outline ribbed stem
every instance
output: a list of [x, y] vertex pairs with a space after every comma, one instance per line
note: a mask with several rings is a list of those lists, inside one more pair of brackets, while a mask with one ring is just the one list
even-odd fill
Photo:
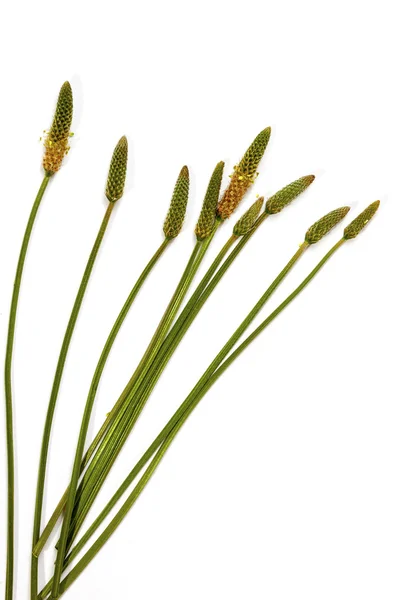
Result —
[[[68, 547], [74, 538], [104, 481], [127, 437], [139, 417], [145, 403], [136, 406], [135, 394], [138, 388], [143, 386], [146, 377], [135, 385], [125, 399], [125, 405], [103, 439], [97, 452], [79, 487], [71, 527], [72, 531], [67, 545]], [[195, 304], [202, 292], [226, 254], [237, 239], [235, 236], [231, 236], [214, 261], [198, 286], [171, 330], [166, 339], [178, 328]], [[130, 424], [130, 429], [125, 428], [127, 420]], [[118, 443], [117, 449], [114, 447]]]
[[74, 466], [70, 484], [63, 496], [63, 502], [56, 509], [42, 533], [33, 551], [35, 556], [39, 555], [58, 520], [64, 507], [71, 486], [75, 486], [73, 497], [75, 496], [77, 480], [90, 456], [89, 449], [83, 458], [83, 451], [93, 405], [102, 374], [115, 340], [130, 309], [137, 295], [148, 276], [172, 240], [165, 238], [142, 272], [132, 289], [123, 306], [110, 332], [101, 354], [94, 373], [90, 387], [84, 412], [81, 427], [75, 458], [75, 463], [79, 458], [78, 477], [75, 472], [76, 464]]
[[32, 207], [23, 238], [17, 265], [11, 302], [9, 317], [4, 371], [5, 397], [6, 436], [7, 454], [7, 480], [8, 486], [7, 503], [7, 550], [5, 600], [12, 600], [13, 594], [14, 552], [14, 515], [15, 511], [14, 498], [15, 477], [14, 468], [13, 410], [12, 370], [15, 329], [19, 297], [20, 290], [26, 255], [35, 219], [50, 177], [46, 175], [43, 180]]
[[[128, 384], [129, 388], [134, 384], [135, 380], [145, 374], [148, 367], [163, 341], [176, 315], [190, 285], [200, 265], [208, 246], [207, 242], [197, 242], [188, 263], [183, 275], [151, 340], [134, 374]], [[73, 504], [69, 508], [70, 512], [67, 526], [64, 519], [60, 540], [59, 539], [58, 548], [52, 587], [52, 598], [58, 598], [59, 594], [59, 585], [62, 572], [68, 538], [69, 526], [72, 514]]]
[[[81, 466], [81, 472], [82, 472], [95, 452], [99, 444], [126, 404], [127, 396], [131, 386], [134, 382], [134, 376], [132, 376], [119, 398], [109, 413], [89, 447], [83, 458]], [[54, 511], [33, 551], [35, 555], [39, 555], [62, 513], [66, 503], [68, 494], [68, 487], [64, 493]], [[212, 239], [214, 232], [210, 238], [204, 241], [201, 246], [202, 252], [202, 257], [198, 251], [198, 244], [194, 250], [180, 282], [178, 286], [182, 284], [182, 280], [186, 279], [192, 268], [199, 268], [200, 262]], [[137, 367], [134, 374], [139, 379], [140, 374]], [[91, 471], [89, 469], [83, 481], [89, 476]], [[196, 267], [196, 261], [200, 261]]]
[[[83, 299], [95, 261], [109, 221], [112, 212], [115, 205], [114, 203], [109, 202], [102, 222], [84, 272], [72, 310], [67, 326], [61, 348], [54, 378], [49, 402], [45, 422], [39, 463], [34, 518], [32, 548], [34, 548], [40, 536], [41, 517], [42, 513], [44, 488], [45, 482], [47, 461], [53, 418], [65, 363], [70, 343], [78, 316]], [[37, 595], [38, 575], [38, 560], [36, 556], [32, 555], [31, 568], [31, 599], [36, 600]]]
[[[89, 478], [83, 481], [78, 502], [75, 508], [67, 548], [69, 549], [106, 478], [141, 413], [150, 394], [172, 355], [193, 321], [210, 295], [242, 249], [268, 215], [264, 213], [258, 219], [255, 227], [247, 235], [242, 237], [236, 247], [224, 262], [207, 287], [202, 285], [205, 280], [210, 281], [210, 277], [206, 275], [165, 340], [139, 389], [136, 385], [127, 398], [127, 407], [104, 440], [90, 474]], [[225, 245], [210, 268], [215, 272], [217, 264], [219, 264], [236, 238], [232, 236]], [[198, 293], [200, 286], [203, 293]], [[137, 399], [133, 401], [137, 391]]]
[[72, 473], [69, 488], [68, 498], [65, 509], [57, 557], [56, 568], [56, 572], [58, 572], [57, 565], [60, 561], [62, 566], [64, 559], [67, 539], [75, 498], [76, 491], [81, 470], [81, 462], [93, 405], [95, 398], [97, 389], [104, 366], [116, 336], [136, 296], [148, 275], [171, 240], [166, 238], [139, 278], [127, 300], [111, 332], [101, 356], [93, 378], [83, 415], [81, 427], [77, 445]]
[[[250, 312], [211, 363], [201, 379], [198, 386], [208, 379], [221, 363], [255, 318], [273, 293], [309, 246], [305, 241], [297, 251], [284, 268], [275, 279]], [[165, 428], [154, 441], [131, 472], [113, 497], [99, 516], [77, 544], [72, 550], [65, 563], [64, 568], [70, 563], [111, 510], [134, 479], [151, 457], [154, 452], [163, 440], [171, 431]], [[171, 428], [177, 425], [172, 423]]]
[[[225, 371], [269, 324], [284, 310], [310, 282], [329, 259], [344, 242], [344, 237], [331, 249], [304, 280], [253, 332], [210, 376], [211, 364], [186, 399], [181, 405], [159, 435], [140, 460], [134, 470], [138, 473], [148, 461], [158, 447], [162, 444], [152, 461], [137, 485], [109, 524], [77, 564], [63, 580], [60, 587], [61, 594], [73, 583], [112, 535], [131, 508], [154, 472], [170, 444], [182, 426], [206, 393]], [[242, 323], [241, 327], [249, 319], [250, 313]], [[114, 496], [112, 501], [122, 488], [122, 485]], [[72, 561], [72, 551], [68, 559]], [[157, 447], [149, 454], [156, 443]], [[139, 463], [141, 467], [137, 470]]]

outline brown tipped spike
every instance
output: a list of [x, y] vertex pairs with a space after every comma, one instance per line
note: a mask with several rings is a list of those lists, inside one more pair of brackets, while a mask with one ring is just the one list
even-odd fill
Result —
[[188, 167], [184, 166], [180, 171], [173, 193], [170, 205], [164, 224], [163, 230], [166, 238], [171, 239], [176, 237], [180, 232], [182, 228], [186, 212], [189, 192], [189, 174]]
[[269, 141], [272, 128], [268, 127], [259, 133], [244, 155], [239, 164], [234, 168], [234, 172], [231, 176], [231, 180], [229, 185], [222, 196], [217, 208], [217, 215], [220, 220], [225, 220], [230, 217], [237, 207], [247, 191], [254, 182], [257, 175], [257, 169]]
[[253, 228], [255, 224], [263, 204], [264, 198], [260, 196], [253, 204], [243, 215], [234, 226], [233, 233], [237, 237], [245, 235], [250, 232]]
[[195, 234], [198, 240], [201, 241], [209, 237], [213, 230], [216, 219], [216, 211], [220, 190], [224, 166], [224, 162], [220, 161], [216, 166], [210, 179], [199, 218], [195, 230]]
[[294, 200], [298, 196], [308, 188], [315, 179], [315, 175], [307, 175], [291, 183], [279, 191], [267, 200], [265, 210], [269, 214], [275, 214], [279, 212]]
[[355, 238], [364, 228], [374, 215], [378, 209], [380, 204], [379, 199], [371, 204], [357, 217], [345, 228], [343, 237], [347, 240]]
[[350, 207], [346, 206], [334, 210], [330, 212], [326, 215], [320, 219], [311, 226], [306, 233], [305, 237], [305, 241], [309, 244], [315, 244], [320, 240], [328, 233], [346, 216], [350, 209]]
[[187, 165], [183, 166], [180, 172], [180, 177], [185, 178], [188, 180], [189, 180], [189, 171]]
[[128, 153], [128, 144], [127, 139], [124, 135], [116, 145], [110, 164], [105, 193], [107, 199], [111, 202], [115, 202], [120, 199], [123, 195], [126, 177]]
[[44, 142], [45, 150], [43, 161], [43, 167], [47, 175], [51, 176], [60, 169], [64, 157], [69, 149], [68, 142], [70, 135], [70, 129], [72, 121], [73, 111], [73, 100], [72, 89], [69, 82], [65, 82], [62, 86], [60, 90], [53, 120], [51, 127], [47, 134]]

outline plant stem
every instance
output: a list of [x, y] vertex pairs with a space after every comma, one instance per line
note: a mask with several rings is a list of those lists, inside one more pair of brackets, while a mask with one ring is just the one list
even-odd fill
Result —
[[[83, 471], [101, 441], [118, 416], [120, 412], [124, 407], [131, 384], [134, 383], [134, 377], [133, 375], [124, 389], [119, 398], [110, 411], [84, 456], [81, 465], [81, 473]], [[64, 493], [45, 527], [41, 536], [38, 542], [33, 549], [33, 552], [37, 557], [45, 544], [62, 513], [66, 503], [68, 495], [68, 487]], [[199, 248], [197, 243], [195, 250], [194, 250], [176, 291], [174, 295], [177, 295], [178, 289], [185, 278], [185, 281], [194, 265], [196, 268], [196, 256], [199, 261], [199, 257], [198, 252]], [[201, 247], [203, 256], [209, 245], [215, 232], [205, 241]], [[134, 375], [141, 375], [136, 368]], [[201, 265], [199, 262], [197, 268]]]
[[[132, 482], [147, 463], [160, 445], [167, 441], [169, 435], [174, 437], [189, 415], [209, 388], [223, 372], [247, 346], [279, 313], [306, 285], [339, 246], [338, 243], [334, 248], [319, 264], [303, 283], [254, 331], [228, 359], [224, 360], [233, 347], [253, 321], [268, 300], [308, 247], [308, 243], [304, 242], [261, 297], [224, 346], [211, 363], [190, 394], [150, 446], [100, 514], [71, 551], [65, 563], [64, 568], [70, 564], [96, 530], [101, 524]], [[47, 591], [47, 586], [42, 592], [41, 598], [45, 598]], [[134, 491], [141, 490], [142, 479]], [[170, 442], [161, 453], [163, 455]], [[154, 459], [156, 467], [159, 460]], [[218, 376], [213, 376], [217, 370]], [[148, 469], [152, 469], [153, 462]]]
[[[114, 202], [109, 202], [84, 272], [66, 329], [59, 356], [53, 383], [45, 421], [39, 465], [34, 516], [33, 535], [32, 548], [36, 545], [40, 535], [40, 530], [47, 461], [52, 424], [59, 390], [65, 363], [70, 343], [88, 282], [114, 206]], [[31, 599], [36, 600], [37, 595], [38, 575], [38, 558], [32, 554], [31, 569]]]
[[[133, 389], [127, 398], [127, 407], [104, 439], [102, 445], [91, 466], [90, 472], [82, 483], [78, 501], [75, 507], [67, 545], [68, 551], [106, 478], [142, 411], [149, 396], [166, 365], [193, 321], [214, 289], [242, 249], [268, 215], [264, 213], [259, 218], [254, 229], [246, 235], [242, 237], [236, 247], [222, 265], [207, 287], [202, 283], [211, 279], [207, 273], [163, 343], [138, 391], [138, 399], [132, 402], [138, 386]], [[214, 272], [236, 238], [232, 236], [225, 245], [210, 268]], [[149, 377], [151, 383], [147, 383]]]
[[[134, 386], [125, 400], [125, 405], [103, 439], [100, 446], [83, 479], [77, 493], [77, 503], [72, 521], [73, 536], [69, 538], [68, 546], [77, 532], [75, 525], [79, 528], [83, 521], [110, 469], [116, 457], [113, 457], [113, 462], [109, 464], [110, 454], [113, 448], [110, 444], [121, 437], [121, 430], [125, 431], [126, 419], [132, 424], [118, 447], [118, 452], [139, 416], [144, 404], [137, 408], [133, 399], [136, 391], [144, 379], [140, 379]], [[239, 238], [231, 236], [223, 247], [198, 286], [171, 330], [166, 339], [175, 331], [184, 318], [195, 304], [213, 274], [234, 242]], [[134, 413], [134, 422], [132, 422], [132, 413]], [[153, 367], [149, 365], [149, 370]]]
[[15, 478], [14, 455], [13, 422], [12, 374], [13, 351], [18, 303], [20, 290], [26, 255], [35, 219], [50, 177], [46, 175], [43, 179], [30, 213], [23, 238], [17, 265], [11, 302], [8, 327], [4, 374], [5, 392], [6, 433], [7, 455], [7, 468], [8, 490], [7, 501], [8, 505], [7, 514], [7, 550], [6, 577], [5, 600], [11, 600], [13, 596], [14, 552], [14, 514], [15, 510], [14, 497]]
[[[157, 440], [161, 439], [155, 449], [161, 445], [152, 461], [139, 482], [109, 524], [77, 564], [63, 580], [60, 587], [61, 594], [73, 583], [112, 535], [131, 508], [154, 472], [170, 444], [182, 426], [206, 393], [225, 371], [256, 338], [298, 295], [316, 275], [333, 254], [334, 254], [345, 241], [342, 237], [331, 249], [303, 281], [240, 345], [210, 376], [211, 365], [217, 360], [217, 356], [185, 400], [178, 409], [134, 469], [138, 474], [137, 467], [140, 463], [142, 469], [154, 452], [149, 455], [150, 448], [154, 446]], [[250, 316], [253, 311], [252, 310], [235, 333], [234, 337]], [[122, 488], [122, 485], [114, 496], [112, 501]], [[72, 551], [68, 560], [72, 560]], [[144, 463], [144, 456], [148, 457]], [[224, 348], [228, 346], [228, 342]]]
[[[137, 295], [148, 276], [172, 240], [168, 238], [165, 238], [144, 269], [133, 287], [122, 308], [110, 332], [101, 354], [94, 373], [90, 387], [82, 420], [80, 435], [78, 441], [77, 452], [76, 456], [80, 454], [79, 463], [78, 479], [90, 457], [90, 448], [87, 452], [84, 457], [82, 456], [92, 409], [100, 380], [111, 350], [122, 325]], [[71, 483], [63, 497], [63, 501], [59, 511], [56, 509], [46, 526], [33, 550], [34, 556], [38, 557], [61, 514], [67, 499], [67, 493], [70, 489]], [[74, 470], [70, 480], [75, 479], [76, 475]]]
[[[172, 322], [176, 315], [190, 285], [199, 267], [208, 247], [207, 242], [197, 242], [195, 246], [184, 273], [168, 306], [137, 368], [128, 385], [130, 387], [138, 376], [145, 372], [162, 343]], [[52, 598], [58, 598], [59, 594], [59, 585], [62, 573], [66, 550], [70, 523], [75, 499], [75, 494], [72, 499], [72, 503], [67, 500], [68, 511], [64, 517], [61, 535], [59, 540], [55, 567], [53, 579], [52, 594]], [[76, 471], [75, 493], [79, 474], [80, 460], [74, 467]]]

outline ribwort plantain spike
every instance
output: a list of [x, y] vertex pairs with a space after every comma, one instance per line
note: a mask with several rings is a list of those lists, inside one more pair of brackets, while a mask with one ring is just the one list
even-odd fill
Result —
[[65, 82], [61, 87], [52, 124], [50, 129], [47, 133], [44, 143], [45, 151], [43, 158], [43, 167], [47, 175], [51, 176], [60, 169], [64, 157], [69, 149], [68, 144], [73, 113], [73, 99], [72, 90], [69, 82]]
[[246, 152], [238, 165], [234, 167], [234, 171], [231, 176], [231, 180], [220, 201], [217, 208], [217, 215], [220, 220], [224, 220], [230, 217], [237, 207], [248, 189], [254, 182], [257, 175], [257, 169], [269, 141], [272, 128], [268, 127], [259, 133]]
[[216, 212], [220, 190], [224, 166], [224, 162], [220, 161], [216, 166], [210, 179], [203, 203], [201, 211], [195, 230], [195, 234], [198, 240], [201, 241], [209, 237], [213, 230], [216, 219]]
[[189, 172], [187, 166], [184, 166], [181, 170], [176, 183], [173, 193], [170, 205], [164, 224], [163, 230], [166, 238], [171, 239], [176, 237], [180, 232], [182, 228], [186, 212], [189, 190]]
[[315, 179], [315, 175], [308, 175], [293, 182], [283, 188], [267, 200], [265, 208], [265, 212], [269, 214], [275, 214], [279, 212], [294, 200], [299, 195], [307, 189]]
[[305, 237], [305, 241], [309, 244], [314, 244], [321, 240], [334, 227], [346, 216], [350, 209], [350, 207], [346, 206], [334, 210], [330, 212], [326, 215], [320, 219], [311, 226], [306, 233]]
[[374, 215], [378, 209], [380, 204], [379, 199], [371, 204], [359, 215], [344, 229], [344, 233], [343, 237], [347, 240], [355, 238], [364, 228]]
[[250, 232], [253, 228], [255, 224], [261, 210], [264, 199], [263, 197], [259, 197], [250, 207], [236, 223], [233, 229], [233, 234], [238, 237], [245, 235]]
[[127, 139], [124, 135], [117, 144], [114, 150], [110, 164], [105, 193], [107, 199], [111, 202], [115, 202], [120, 199], [123, 195], [126, 177], [128, 153], [128, 144]]

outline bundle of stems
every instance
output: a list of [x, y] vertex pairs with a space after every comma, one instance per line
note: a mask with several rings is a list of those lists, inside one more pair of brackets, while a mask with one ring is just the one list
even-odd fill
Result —
[[[118, 527], [145, 487], [176, 435], [205, 394], [225, 371], [258, 336], [298, 295], [317, 274], [338, 249], [348, 240], [356, 237], [370, 220], [380, 205], [378, 200], [369, 206], [346, 227], [340, 240], [332, 247], [303, 281], [229, 356], [235, 345], [281, 282], [309, 246], [316, 243], [344, 218], [350, 207], [344, 207], [333, 211], [315, 223], [307, 232], [303, 243], [252, 309], [214, 359], [186, 398], [129, 474], [92, 525], [66, 558], [63, 566], [64, 570], [79, 553], [137, 476], [151, 459], [150, 464], [135, 487], [109, 524], [76, 565], [61, 582], [57, 591], [59, 595], [66, 591], [87, 566]], [[52, 588], [52, 597], [54, 597], [54, 577], [41, 591], [39, 598], [45, 600]]]
[[262, 197], [256, 201], [234, 227], [234, 232], [232, 238], [241, 237], [240, 241], [212, 278], [206, 277], [207, 285], [203, 279], [167, 336], [147, 373], [140, 383], [133, 388], [125, 401], [124, 407], [100, 445], [98, 450], [83, 478], [79, 490], [74, 511], [74, 517], [67, 544], [68, 549], [82, 524], [103, 484], [107, 475], [124, 445], [155, 385], [171, 357], [191, 324], [233, 261], [259, 227], [269, 215], [278, 213], [311, 184], [314, 176], [307, 176], [295, 181], [281, 190], [267, 201], [265, 209], [262, 214], [258, 217], [263, 201]]
[[10, 600], [13, 596], [14, 554], [14, 521], [15, 505], [14, 500], [15, 476], [14, 469], [13, 402], [12, 369], [13, 365], [13, 353], [18, 304], [24, 266], [27, 252], [36, 217], [49, 181], [60, 168], [64, 158], [69, 149], [69, 142], [73, 111], [73, 101], [72, 90], [69, 82], [65, 82], [61, 87], [52, 124], [45, 140], [45, 151], [42, 164], [44, 172], [44, 177], [32, 207], [26, 227], [19, 255], [15, 277], [9, 317], [4, 373], [5, 389], [7, 461], [8, 484], [7, 543], [6, 582], [5, 596], [6, 600]]
[[[128, 145], [125, 135], [119, 141], [114, 150], [110, 164], [105, 193], [108, 202], [107, 207], [82, 277], [66, 328], [59, 355], [53, 382], [44, 426], [39, 463], [33, 526], [32, 547], [36, 545], [40, 535], [47, 462], [53, 419], [65, 364], [70, 344], [82, 303], [95, 262], [116, 202], [123, 196], [126, 175], [128, 152]], [[31, 597], [36, 599], [38, 588], [38, 559], [32, 552], [31, 567]]]
[[[202, 209], [195, 231], [197, 240], [184, 272], [150, 343], [140, 362], [117, 402], [109, 413], [106, 419], [82, 460], [83, 448], [92, 407], [101, 372], [118, 330], [131, 305], [128, 298], [110, 335], [109, 343], [99, 362], [100, 367], [96, 370], [88, 396], [71, 479], [73, 484], [64, 494], [39, 539], [33, 547], [33, 554], [38, 556], [58, 519], [69, 497], [69, 507], [66, 514], [72, 509], [74, 492], [70, 493], [70, 489], [76, 488], [77, 478], [87, 464], [98, 445], [117, 417], [133, 386], [140, 384], [160, 347], [177, 313], [187, 291], [201, 263], [217, 229], [235, 210], [256, 176], [258, 165], [264, 153], [270, 137], [270, 128], [265, 128], [254, 140], [235, 169], [228, 187], [219, 200], [219, 194], [224, 163], [218, 163], [212, 175], [205, 197]], [[173, 239], [179, 232], [183, 224], [188, 196], [188, 172], [186, 166], [181, 171], [164, 227], [166, 239]], [[240, 237], [234, 234], [223, 247], [209, 269], [201, 284], [205, 286], [233, 244]], [[255, 210], [249, 209], [249, 219]]]
[[[265, 201], [259, 196], [234, 225], [232, 233], [219, 250], [185, 304], [185, 298], [209, 251], [220, 227], [236, 210], [258, 175], [257, 170], [269, 142], [271, 130], [268, 126], [258, 134], [235, 167], [225, 190], [220, 194], [225, 163], [219, 161], [211, 175], [195, 230], [195, 242], [181, 275], [148, 345], [126, 384], [92, 441], [87, 445], [88, 431], [98, 388], [109, 356], [121, 328], [139, 292], [169, 246], [182, 230], [189, 196], [189, 172], [187, 166], [182, 167], [176, 182], [163, 228], [164, 238], [139, 275], [115, 319], [98, 359], [84, 405], [69, 484], [43, 530], [42, 518], [47, 466], [53, 422], [68, 351], [91, 275], [115, 205], [124, 193], [129, 145], [125, 136], [119, 140], [112, 155], [105, 190], [107, 207], [85, 267], [64, 334], [53, 379], [44, 425], [38, 470], [33, 526], [31, 565], [31, 600], [57, 599], [71, 586], [115, 531], [144, 489], [173, 440], [202, 398], [225, 371], [259, 335], [308, 284], [337, 250], [348, 240], [355, 238], [379, 208], [379, 201], [374, 202], [346, 227], [341, 238], [291, 294], [240, 343], [242, 337], [275, 291], [306, 251], [328, 233], [346, 216], [350, 207], [342, 207], [328, 213], [308, 229], [303, 242], [212, 361], [191, 391], [138, 461], [98, 515], [79, 538], [80, 531], [108, 475], [138, 420], [153, 390], [179, 345], [203, 307], [236, 259], [268, 217], [279, 213], [312, 184], [314, 175], [301, 176]], [[6, 600], [13, 599], [14, 523], [14, 462], [12, 373], [14, 340], [19, 296], [26, 255], [36, 217], [50, 178], [59, 170], [68, 151], [73, 109], [72, 87], [66, 82], [61, 88], [52, 124], [45, 137], [43, 162], [44, 176], [29, 217], [18, 260], [10, 311], [5, 363], [5, 388], [8, 494]], [[39, 558], [60, 517], [61, 523], [53, 575], [39, 593]], [[140, 479], [104, 529], [69, 572], [65, 573], [141, 473]]]
[[[212, 278], [210, 286], [205, 286], [210, 280], [210, 276], [215, 270], [215, 261], [183, 310], [161, 347], [149, 371], [139, 387], [136, 397], [132, 392], [125, 401], [125, 408], [115, 422], [104, 439], [84, 476], [78, 491], [73, 524], [73, 534], [68, 537], [67, 550], [71, 543], [89, 510], [115, 460], [123, 446], [155, 384], [180, 341], [202, 306], [235, 258], [267, 216], [278, 213], [311, 184], [314, 176], [307, 176], [295, 181], [270, 198], [262, 215], [258, 217], [263, 202], [262, 198], [258, 199], [238, 222], [235, 226], [233, 235], [228, 239], [232, 241], [241, 238], [234, 251], [225, 261], [216, 276]], [[39, 543], [39, 551], [59, 514], [62, 505], [59, 503], [58, 510], [53, 515], [49, 522]]]

